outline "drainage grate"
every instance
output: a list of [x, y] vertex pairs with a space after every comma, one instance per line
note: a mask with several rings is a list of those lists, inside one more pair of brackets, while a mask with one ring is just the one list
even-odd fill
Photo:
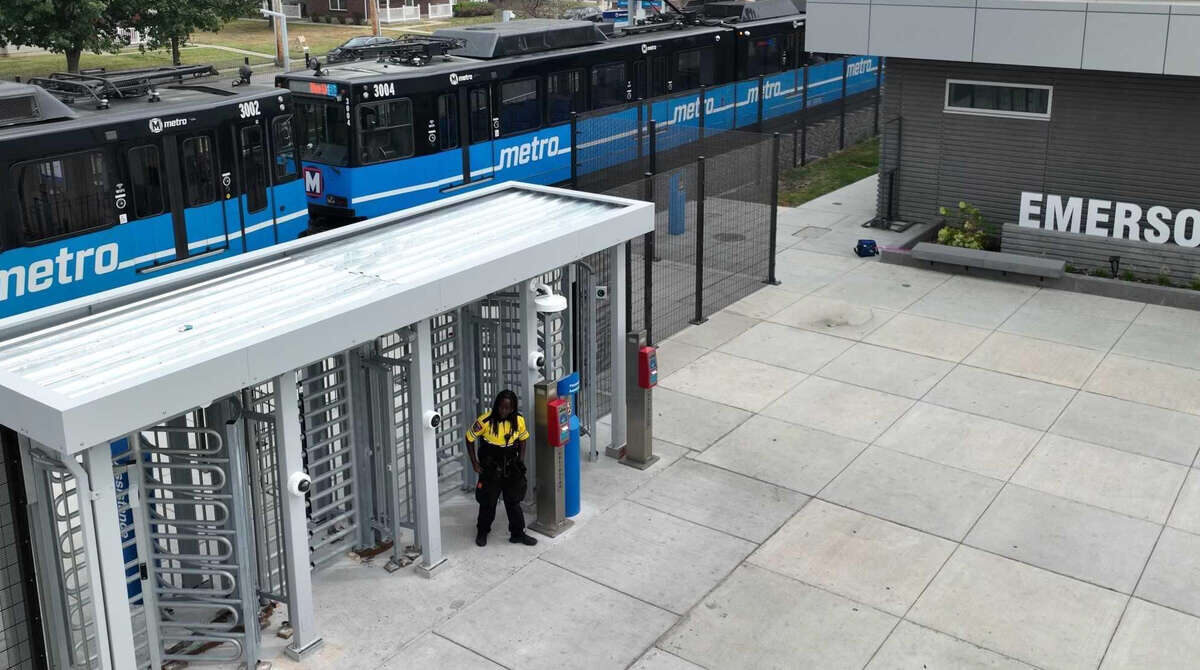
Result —
[[736, 233], [720, 233], [713, 235], [717, 242], [736, 242], [743, 241], [747, 238], [744, 234]]

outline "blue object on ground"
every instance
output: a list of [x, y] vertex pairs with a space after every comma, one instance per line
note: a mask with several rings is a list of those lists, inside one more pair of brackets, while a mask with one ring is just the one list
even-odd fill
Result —
[[854, 249], [855, 253], [860, 257], [865, 257], [878, 255], [879, 252], [875, 241], [868, 239], [860, 239]]
[[669, 222], [668, 231], [670, 235], [680, 235], [686, 233], [686, 192], [681, 183], [680, 173], [676, 172], [670, 179], [669, 186], [668, 220]]

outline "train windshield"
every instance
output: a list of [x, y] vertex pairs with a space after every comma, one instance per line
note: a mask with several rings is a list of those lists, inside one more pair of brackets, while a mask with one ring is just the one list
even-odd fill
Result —
[[302, 160], [332, 165], [347, 165], [349, 154], [349, 129], [345, 120], [345, 111], [340, 105], [330, 102], [298, 99], [295, 104], [296, 127], [299, 136]]

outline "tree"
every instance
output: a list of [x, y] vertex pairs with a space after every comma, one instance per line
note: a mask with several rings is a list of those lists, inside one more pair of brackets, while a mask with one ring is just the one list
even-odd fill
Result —
[[81, 54], [86, 50], [97, 53], [118, 51], [125, 42], [118, 32], [123, 22], [122, 9], [125, 5], [122, 0], [0, 0], [0, 46], [37, 46], [52, 52], [65, 54], [68, 72], [78, 72]]
[[260, 0], [132, 0], [137, 2], [137, 10], [131, 20], [131, 26], [143, 33], [147, 39], [146, 46], [152, 49], [170, 46], [172, 54], [172, 62], [176, 65], [181, 64], [180, 48], [195, 31], [217, 31], [227, 22], [250, 13], [261, 6]]

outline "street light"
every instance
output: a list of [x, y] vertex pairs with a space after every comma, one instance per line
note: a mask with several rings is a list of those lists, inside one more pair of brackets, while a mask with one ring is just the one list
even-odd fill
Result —
[[[290, 72], [289, 44], [288, 44], [286, 15], [279, 11], [269, 10], [264, 8], [260, 8], [261, 14], [265, 17], [274, 17], [273, 28], [275, 32], [277, 57], [284, 72]], [[280, 0], [272, 0], [272, 5], [278, 9], [282, 9], [279, 4]]]

